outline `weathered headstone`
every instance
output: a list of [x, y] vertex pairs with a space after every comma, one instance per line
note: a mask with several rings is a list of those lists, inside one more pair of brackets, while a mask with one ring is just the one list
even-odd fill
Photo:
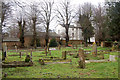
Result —
[[72, 49], [74, 49], [74, 44], [72, 44]]
[[76, 45], [76, 50], [78, 47], [76, 43]]
[[65, 59], [66, 59], [66, 51], [63, 51], [62, 54], [62, 58]]
[[97, 46], [95, 42], [93, 43], [92, 54], [95, 56], [97, 56]]
[[61, 50], [61, 45], [60, 46], [59, 44], [58, 49]]
[[101, 42], [101, 47], [104, 47], [105, 45], [105, 43], [103, 42]]
[[22, 53], [20, 52], [19, 54], [21, 59]]
[[16, 53], [18, 51], [17, 48], [16, 44], [15, 47]]
[[45, 64], [43, 59], [39, 59], [39, 63], [42, 65], [44, 65]]
[[49, 50], [49, 53], [51, 57], [51, 50]]
[[3, 45], [3, 46], [2, 50], [3, 48], [2, 56], [2, 60], [6, 60], [5, 59], [7, 56], [7, 46], [5, 42]]
[[116, 61], [116, 58], [115, 60], [116, 56], [117, 55], [110, 55], [109, 57], [109, 61]]
[[79, 59], [78, 64], [79, 62], [79, 67], [84, 69], [85, 67], [85, 63], [84, 50], [83, 49], [79, 49]]
[[25, 59], [25, 62], [27, 62], [31, 61], [31, 59], [30, 55], [27, 55]]

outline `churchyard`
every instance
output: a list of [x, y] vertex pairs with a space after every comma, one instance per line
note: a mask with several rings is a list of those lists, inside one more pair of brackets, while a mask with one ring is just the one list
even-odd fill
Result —
[[[83, 47], [82, 45], [73, 46], [69, 47], [60, 47], [62, 48], [56, 47], [50, 47], [49, 50], [50, 50], [46, 56], [44, 48], [32, 49], [8, 49], [7, 51], [7, 55], [5, 61], [3, 61], [2, 66], [2, 77], [5, 78], [118, 78], [118, 51], [114, 50], [113, 52], [111, 49], [111, 47], [105, 47], [97, 46], [96, 49], [94, 48], [94, 44], [87, 47]], [[26, 55], [27, 57], [29, 59], [26, 59]], [[97, 49], [97, 51], [96, 51], [95, 50]], [[96, 53], [96, 52], [97, 52], [97, 56]]]

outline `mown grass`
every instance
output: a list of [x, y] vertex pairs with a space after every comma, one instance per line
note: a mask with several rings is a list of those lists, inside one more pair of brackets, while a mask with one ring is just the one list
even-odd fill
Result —
[[[33, 56], [32, 58], [34, 59], [32, 59], [34, 63], [34, 65], [30, 67], [25, 67], [9, 68], [3, 68], [3, 74], [6, 73], [7, 73], [7, 78], [58, 78], [58, 77], [62, 78], [66, 78], [70, 77], [71, 78], [117, 78], [118, 76], [118, 64], [117, 60], [116, 62], [112, 62], [96, 63], [87, 63], [85, 69], [82, 69], [78, 68], [78, 60], [80, 59], [76, 58], [73, 58], [73, 56], [67, 55], [67, 59], [72, 59], [72, 62], [71, 63], [61, 64], [50, 64], [40, 65], [38, 61], [38, 60], [42, 58], [46, 58], [50, 57], [50, 55], [49, 55], [46, 57], [44, 53], [43, 55], [43, 51], [38, 51], [40, 52], [33, 52]], [[62, 51], [74, 51], [79, 50], [79, 48], [77, 49], [73, 49], [69, 47], [67, 48], [63, 48], [60, 50], [51, 51], [51, 56], [58, 57], [61, 58], [62, 56]], [[6, 62], [7, 60], [7, 62], [16, 61], [24, 61], [26, 56], [25, 55], [21, 57], [23, 58], [19, 58], [19, 56], [7, 56]], [[99, 47], [96, 49], [101, 50], [109, 50], [109, 48], [103, 48]], [[109, 58], [109, 54], [104, 54], [105, 55], [105, 59], [108, 59]], [[84, 50], [90, 50], [93, 48], [89, 47], [88, 48], [84, 48]], [[10, 53], [10, 52], [6, 55], [11, 54], [19, 54], [17, 53]], [[110, 54], [116, 54], [116, 52], [114, 53], [115, 52], [111, 53]], [[30, 54], [30, 52], [27, 53]]]

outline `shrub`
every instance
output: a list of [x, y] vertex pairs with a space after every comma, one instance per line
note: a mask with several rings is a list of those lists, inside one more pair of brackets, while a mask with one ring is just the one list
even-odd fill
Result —
[[50, 47], [57, 47], [57, 42], [55, 38], [54, 38], [52, 39], [51, 40], [49, 46]]

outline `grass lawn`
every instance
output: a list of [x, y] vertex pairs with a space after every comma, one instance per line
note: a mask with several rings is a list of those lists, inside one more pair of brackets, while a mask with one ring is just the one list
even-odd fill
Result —
[[[38, 61], [40, 59], [46, 58], [50, 57], [50, 55], [49, 55], [46, 57], [44, 53], [43, 55], [43, 51], [38, 51], [40, 52], [33, 52], [33, 56], [32, 58], [34, 65], [30, 67], [25, 67], [9, 68], [4, 68], [2, 69], [3, 73], [7, 73], [7, 78], [59, 78], [57, 77], [64, 78], [69, 78], [67, 77], [74, 78], [118, 78], [118, 64], [117, 60], [116, 62], [111, 62], [95, 63], [86, 63], [85, 69], [82, 69], [78, 68], [78, 60], [80, 59], [76, 58], [73, 58], [73, 56], [67, 55], [67, 59], [72, 59], [72, 61], [71, 63], [61, 64], [50, 64], [40, 65]], [[51, 56], [52, 56], [56, 57], [60, 57], [61, 59], [62, 55], [62, 51], [75, 51], [79, 49], [73, 49], [69, 47], [65, 48], [63, 48], [60, 50], [51, 51]], [[25, 60], [25, 56], [25, 55], [21, 57], [23, 58], [19, 58], [19, 56], [7, 56], [6, 62], [17, 61], [23, 61]], [[111, 48], [103, 48], [99, 47], [96, 49], [101, 50], [108, 50]], [[16, 54], [20, 54], [18, 53], [12, 52], [8, 52], [7, 55]], [[109, 58], [109, 54], [104, 54], [106, 60], [107, 59]], [[86, 48], [83, 49], [85, 50], [92, 50], [92, 48], [88, 47]], [[111, 52], [113, 53], [109, 53], [113, 55], [114, 54], [116, 55], [117, 53], [115, 52]], [[29, 52], [28, 54], [30, 54]], [[3, 74], [2, 76], [4, 76]]]

